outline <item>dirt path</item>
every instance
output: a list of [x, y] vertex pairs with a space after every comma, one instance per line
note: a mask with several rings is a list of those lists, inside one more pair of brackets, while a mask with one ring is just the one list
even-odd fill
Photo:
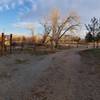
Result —
[[[33, 100], [35, 100], [36, 96], [39, 100], [45, 99], [46, 100], [77, 100], [75, 99], [74, 99], [75, 97], [73, 93], [73, 92], [77, 92], [76, 91], [72, 89], [76, 89], [78, 88], [74, 87], [76, 83], [73, 82], [80, 81], [77, 78], [77, 74], [76, 76], [77, 70], [77, 66], [80, 66], [80, 57], [77, 53], [77, 50], [73, 50], [75, 49], [71, 50], [70, 50], [55, 54], [52, 56], [52, 60], [50, 64], [48, 69], [47, 69], [43, 72], [41, 78], [37, 80], [36, 85], [33, 86]], [[76, 99], [79, 100], [81, 99]]]
[[[48, 59], [46, 59], [45, 58], [45, 56], [33, 56], [25, 54], [16, 54], [18, 55], [13, 55], [7, 56], [0, 58], [0, 100], [23, 100], [23, 98], [27, 98], [28, 94], [30, 94], [30, 89], [31, 89], [33, 84], [32, 84], [35, 79], [37, 79], [37, 78], [44, 69], [46, 69], [46, 66], [42, 67], [41, 68], [41, 64], [43, 65], [47, 63], [49, 64], [49, 56]], [[44, 58], [45, 60], [45, 61], [44, 63]]]
[[59, 53], [53, 55], [52, 58], [51, 64], [49, 65], [48, 69], [47, 69], [42, 73], [40, 77], [36, 82], [36, 84], [34, 84], [32, 94], [32, 100], [36, 100], [37, 97], [38, 99], [39, 100], [100, 100], [100, 83], [99, 76], [90, 74], [88, 73], [87, 68], [90, 69], [89, 66], [90, 68], [89, 64], [88, 66], [83, 63], [82, 64], [81, 58], [78, 52], [82, 49], [73, 49], [71, 50], [70, 50]]
[[[79, 49], [72, 49], [68, 50], [47, 56], [37, 56], [39, 57], [26, 55], [15, 56], [15, 55], [10, 57], [10, 60], [9, 57], [0, 58], [0, 71], [3, 72], [4, 75], [0, 74], [0, 100], [45, 100], [100, 100], [100, 95], [99, 97], [100, 90], [99, 92], [100, 86], [99, 88], [100, 85], [95, 83], [95, 85], [93, 85], [93, 82], [96, 81], [96, 82], [99, 80], [95, 80], [97, 78], [93, 78], [92, 80], [92, 76], [87, 76], [86, 72], [86, 68], [84, 71], [84, 66], [85, 66], [82, 62], [78, 53]], [[23, 59], [28, 59], [24, 63], [18, 64], [19, 63], [17, 60], [17, 64], [13, 62], [15, 62], [16, 57]], [[91, 93], [91, 89], [93, 91], [94, 89], [94, 92]], [[6, 65], [4, 60], [4, 59], [6, 59]], [[8, 71], [4, 72], [6, 68], [6, 70]]]

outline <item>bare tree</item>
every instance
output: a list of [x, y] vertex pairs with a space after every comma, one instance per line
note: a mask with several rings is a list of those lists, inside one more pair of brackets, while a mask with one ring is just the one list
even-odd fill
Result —
[[43, 37], [42, 42], [43, 45], [49, 42], [47, 41], [46, 41], [50, 34], [51, 30], [51, 28], [49, 24], [48, 25], [46, 19], [44, 23], [43, 21], [41, 24], [44, 28], [44, 33]]
[[90, 24], [86, 25], [85, 24], [87, 31], [88, 29], [88, 32], [92, 34], [93, 38], [92, 41], [93, 39], [93, 46], [95, 49], [95, 40], [96, 42], [95, 38], [97, 33], [98, 33], [98, 29], [100, 29], [99, 24], [100, 26], [98, 19], [94, 17], [92, 18], [91, 19]]
[[81, 39], [80, 37], [76, 36], [74, 38], [73, 36], [73, 40], [77, 43], [76, 44], [77, 49], [79, 47], [79, 43]]
[[75, 16], [75, 13], [70, 13], [67, 17], [63, 18], [62, 17], [58, 9], [54, 9], [51, 13], [48, 21], [50, 21], [43, 26], [45, 30], [45, 27], [48, 31], [48, 25], [49, 27], [49, 31], [50, 29], [49, 33], [48, 33], [51, 38], [50, 37], [52, 47], [58, 47], [59, 41], [66, 33], [66, 32], [77, 29], [77, 28], [79, 25], [79, 18], [76, 14]]

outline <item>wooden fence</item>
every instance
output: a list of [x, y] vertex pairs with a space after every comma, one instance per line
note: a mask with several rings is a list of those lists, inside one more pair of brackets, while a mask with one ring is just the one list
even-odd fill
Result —
[[[25, 43], [24, 39], [21, 42], [18, 41], [17, 43], [16, 41], [13, 41], [13, 34], [7, 35], [3, 33], [1, 34], [1, 39], [0, 39], [0, 55], [2, 56], [3, 55], [10, 53], [10, 54], [13, 53], [14, 50], [17, 50], [17, 51], [20, 50], [20, 51], [23, 51], [24, 48], [26, 46], [27, 48], [31, 48], [33, 51], [35, 47], [35, 44], [34, 43]], [[6, 36], [8, 36], [8, 38]], [[17, 49], [14, 49], [17, 48]], [[7, 38], [7, 39], [6, 38]]]

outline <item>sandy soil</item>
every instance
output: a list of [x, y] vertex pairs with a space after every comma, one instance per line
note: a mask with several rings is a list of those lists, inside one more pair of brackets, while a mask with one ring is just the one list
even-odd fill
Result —
[[17, 55], [12, 55], [5, 57], [0, 58], [0, 100], [100, 100], [100, 81], [99, 79], [100, 77], [95, 75], [87, 74], [87, 67], [90, 67], [82, 63], [80, 55], [77, 52], [81, 50], [75, 49], [71, 49], [69, 50], [68, 50], [49, 55], [45, 56], [33, 56], [25, 54]]

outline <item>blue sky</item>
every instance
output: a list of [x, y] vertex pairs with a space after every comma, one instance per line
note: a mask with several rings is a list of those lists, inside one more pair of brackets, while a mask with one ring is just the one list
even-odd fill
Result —
[[[34, 27], [35, 32], [38, 33], [42, 33], [43, 31], [40, 24], [39, 24], [43, 17], [44, 16], [48, 15], [49, 12], [54, 8], [59, 8], [62, 14], [63, 15], [67, 15], [69, 11], [74, 11], [78, 13], [81, 19], [81, 23], [83, 24], [83, 27], [85, 23], [89, 23], [90, 18], [96, 16], [96, 17], [100, 17], [100, 0], [0, 0], [0, 32], [5, 31], [3, 32], [10, 33], [24, 34], [30, 34], [30, 31], [27, 29], [25, 28], [32, 28]], [[84, 32], [84, 27], [83, 30]]]

